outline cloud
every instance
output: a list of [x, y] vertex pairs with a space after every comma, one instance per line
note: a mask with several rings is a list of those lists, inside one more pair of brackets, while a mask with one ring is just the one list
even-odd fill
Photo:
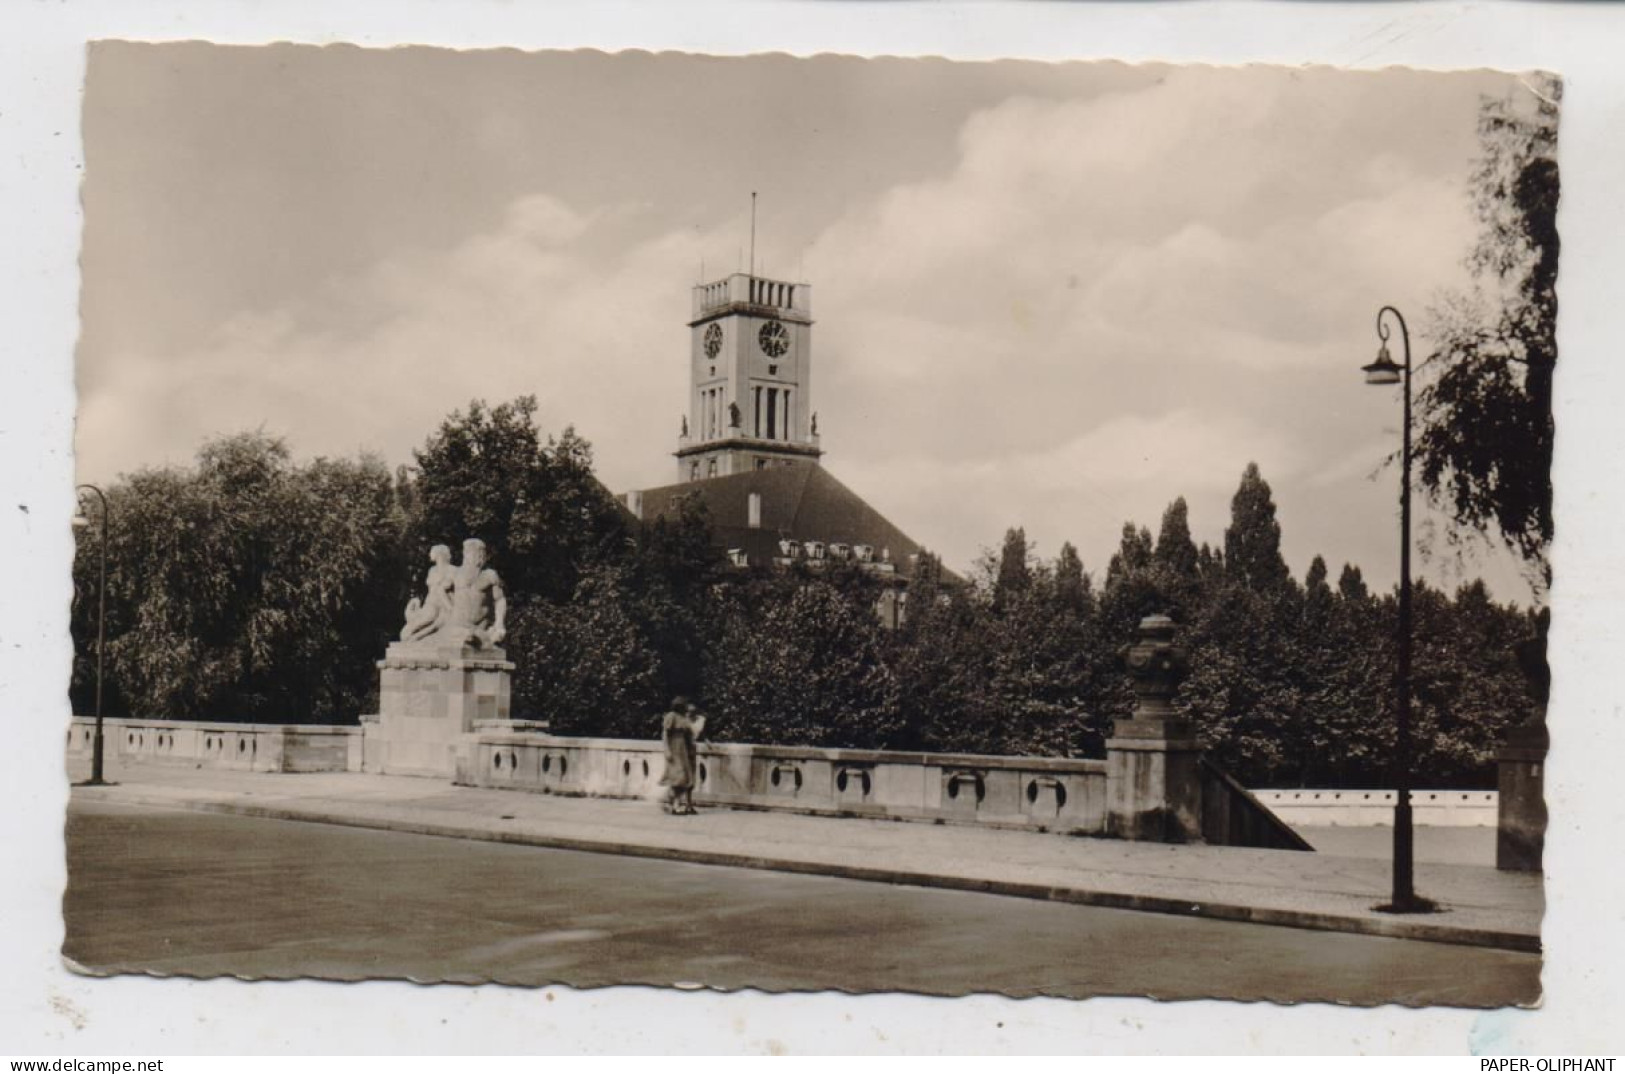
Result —
[[1351, 373], [1368, 355], [1373, 312], [1383, 302], [1402, 303], [1417, 316], [1439, 288], [1456, 284], [1475, 229], [1463, 187], [1471, 144], [1470, 112], [1454, 158], [1400, 137], [1397, 149], [1368, 135], [1386, 101], [1368, 102], [1351, 83], [1275, 70], [1230, 74], [1181, 68], [1151, 87], [1079, 101], [1012, 100], [972, 116], [962, 128], [957, 165], [946, 174], [896, 187], [828, 227], [807, 253], [819, 305], [820, 399], [833, 468], [851, 467], [876, 495], [936, 533], [957, 563], [1022, 519], [1040, 520], [1051, 548], [1071, 536], [1096, 563], [1109, 553], [1125, 516], [1154, 526], [1163, 506], [1182, 493], [1221, 530], [1230, 495], [1246, 462], [1258, 460], [1277, 487], [1360, 481], [1383, 455], [1379, 448], [1363, 468], [1354, 460], [1392, 420]]
[[1238, 415], [1182, 409], [1155, 416], [1125, 415], [1114, 419], [1048, 452], [1014, 459], [1016, 468], [1036, 474], [1048, 485], [1087, 483], [1107, 487], [1233, 491], [1240, 473], [1233, 460], [1265, 462], [1273, 475], [1284, 476], [1297, 472], [1292, 447], [1274, 430], [1256, 425]]
[[993, 545], [1007, 527], [1021, 525], [1046, 555], [1053, 555], [1064, 540], [1083, 548], [1087, 566], [1103, 568], [1125, 521], [1155, 527], [1165, 507], [1180, 495], [1190, 504], [1198, 539], [1220, 541], [1231, 498], [1247, 463], [1257, 461], [1270, 481], [1295, 478], [1301, 459], [1284, 436], [1234, 415], [1180, 409], [1158, 414], [1120, 414], [1053, 447], [982, 459], [964, 466], [927, 454], [851, 460], [838, 470], [859, 492], [881, 496], [904, 529], [957, 564], [967, 564], [981, 548]]
[[656, 239], [603, 258], [585, 251], [594, 232], [617, 207], [581, 213], [543, 194], [516, 201], [495, 231], [473, 235], [447, 252], [386, 259], [358, 278], [332, 280], [322, 295], [287, 308], [239, 313], [201, 346], [172, 358], [124, 353], [108, 365], [112, 377], [82, 401], [82, 466], [114, 469], [132, 444], [141, 444], [140, 458], [187, 462], [201, 439], [217, 431], [261, 426], [288, 436], [301, 454], [349, 454], [362, 447], [377, 450], [392, 461], [409, 461], [409, 454], [446, 414], [477, 396], [492, 401], [535, 392], [546, 428], [575, 424], [623, 474], [645, 469], [631, 463], [669, 451], [685, 392], [681, 342], [687, 300], [680, 283], [691, 273], [689, 239]]

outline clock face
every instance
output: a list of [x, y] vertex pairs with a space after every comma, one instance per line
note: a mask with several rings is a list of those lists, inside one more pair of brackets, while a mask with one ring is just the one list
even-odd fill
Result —
[[707, 357], [714, 359], [720, 351], [723, 341], [723, 333], [720, 325], [713, 323], [706, 330], [704, 337], [704, 350]]
[[758, 334], [759, 345], [764, 353], [772, 358], [778, 358], [783, 356], [789, 348], [789, 335], [780, 322], [776, 321], [770, 321], [763, 325]]

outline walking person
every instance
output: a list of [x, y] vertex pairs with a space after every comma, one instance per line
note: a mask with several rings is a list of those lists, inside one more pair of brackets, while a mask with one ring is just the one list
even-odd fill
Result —
[[662, 721], [662, 737], [665, 754], [665, 770], [660, 783], [668, 787], [667, 811], [675, 815], [693, 815], [696, 811], [693, 805], [693, 788], [698, 776], [697, 741], [705, 726], [705, 719], [693, 703], [682, 697], [676, 697]]

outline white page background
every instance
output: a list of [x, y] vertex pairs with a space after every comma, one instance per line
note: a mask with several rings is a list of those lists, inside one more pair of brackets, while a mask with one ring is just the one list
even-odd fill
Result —
[[[7, 375], [0, 396], [0, 528], [12, 583], [0, 605], [0, 814], [5, 846], [0, 875], [0, 1053], [26, 1055], [307, 1053], [752, 1052], [1594, 1052], [1621, 1049], [1622, 813], [1617, 767], [1625, 753], [1616, 668], [1621, 659], [1620, 480], [1625, 373], [1617, 357], [1625, 326], [1620, 250], [1624, 241], [1625, 11], [1605, 4], [1511, 3], [746, 3], [625, 3], [522, 5], [503, 1], [273, 4], [240, 0], [14, 3], [0, 17], [0, 347]], [[113, 37], [253, 43], [280, 41], [665, 50], [1145, 60], [1554, 70], [1564, 76], [1562, 252], [1552, 699], [1545, 1000], [1540, 1011], [1348, 1010], [1319, 1005], [1026, 1000], [687, 993], [646, 989], [526, 989], [79, 978], [61, 966], [62, 819], [66, 793], [60, 762], [66, 705], [73, 411], [72, 354], [76, 333], [80, 93], [86, 40]]]

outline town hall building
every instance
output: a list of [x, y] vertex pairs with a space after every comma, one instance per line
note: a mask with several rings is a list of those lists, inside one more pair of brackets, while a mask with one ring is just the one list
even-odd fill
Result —
[[[689, 346], [689, 401], [676, 448], [676, 483], [626, 494], [624, 502], [633, 515], [648, 520], [675, 512], [679, 497], [694, 495], [708, 508], [716, 539], [736, 566], [805, 564], [814, 568], [848, 561], [897, 583], [898, 594], [919, 565], [922, 547], [821, 466], [823, 451], [811, 398], [813, 325], [810, 286], [741, 273], [693, 288]], [[883, 602], [882, 617], [895, 622], [895, 599]]]

